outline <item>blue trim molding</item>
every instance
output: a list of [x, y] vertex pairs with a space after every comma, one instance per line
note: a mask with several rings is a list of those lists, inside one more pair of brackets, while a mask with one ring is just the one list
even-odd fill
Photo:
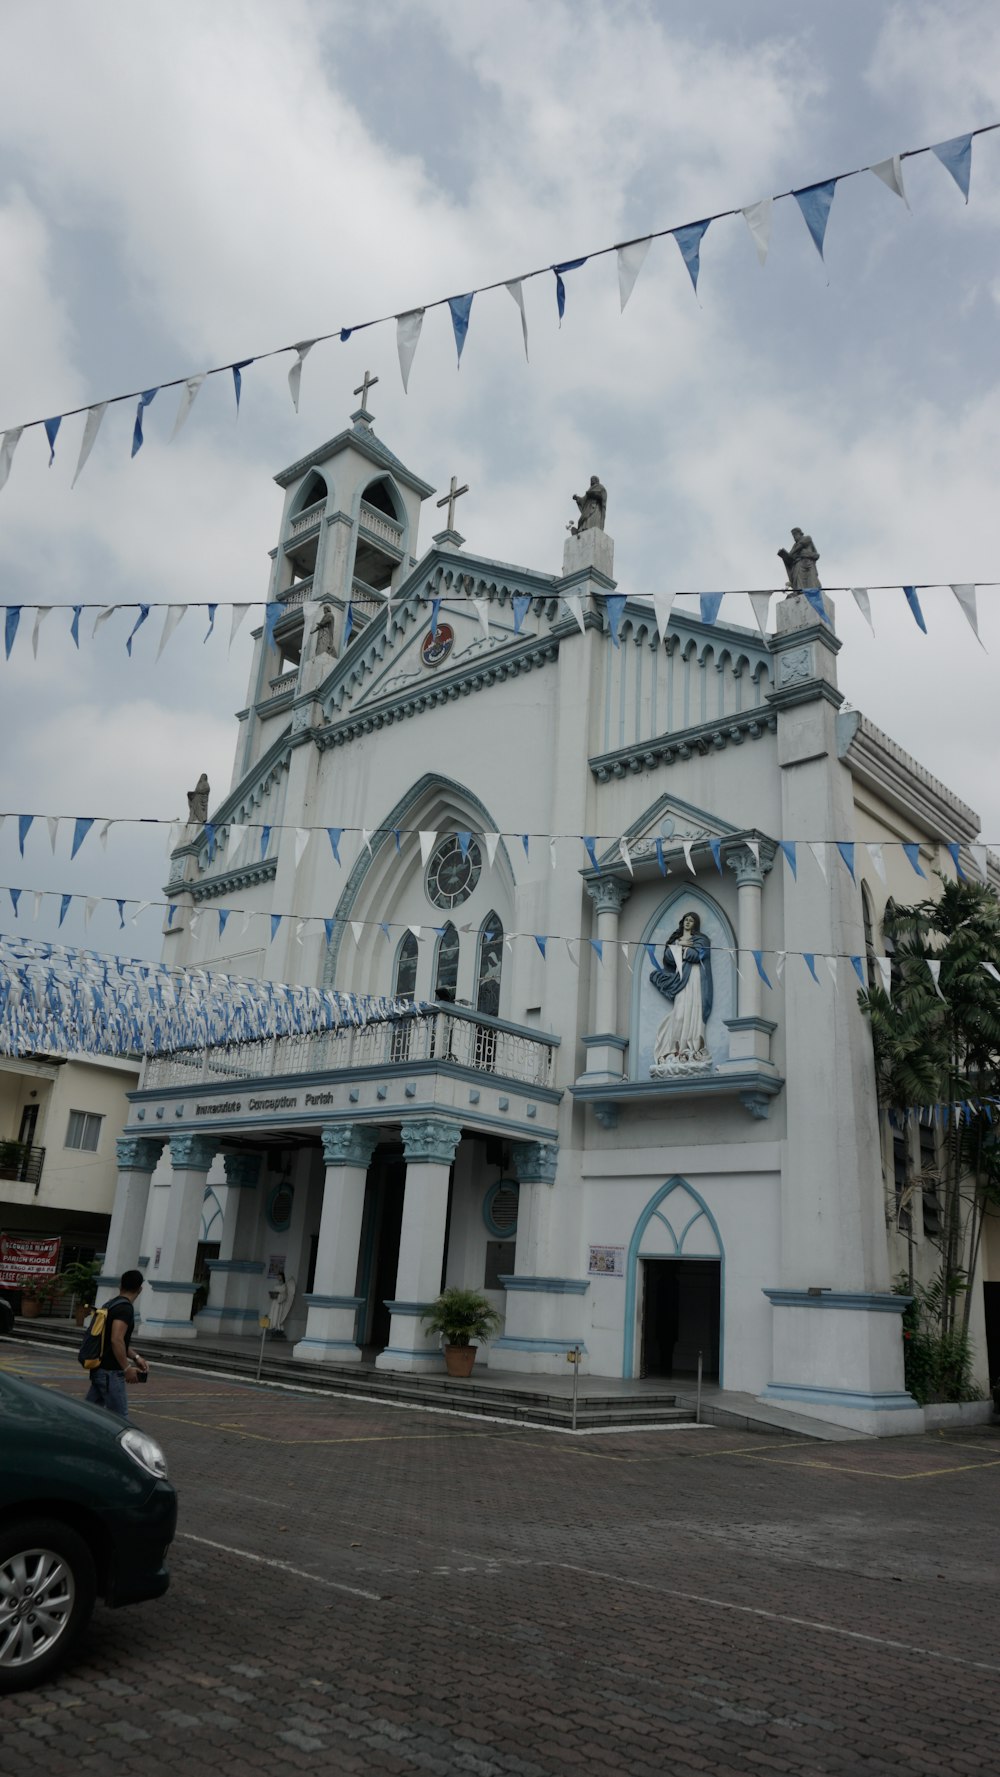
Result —
[[563, 1340], [543, 1338], [511, 1337], [504, 1335], [494, 1341], [491, 1346], [492, 1351], [500, 1349], [523, 1352], [566, 1354], [578, 1347], [583, 1355], [588, 1355], [586, 1343], [582, 1340]]
[[223, 1261], [219, 1259], [206, 1260], [207, 1269], [211, 1272], [256, 1275], [262, 1274], [265, 1268], [263, 1261], [238, 1260]]
[[186, 1294], [190, 1295], [199, 1287], [195, 1281], [182, 1282], [168, 1281], [157, 1281], [147, 1280], [148, 1287], [155, 1293]]
[[499, 1275], [499, 1281], [506, 1290], [583, 1296], [590, 1288], [590, 1279], [581, 1279], [539, 1276], [515, 1275]]
[[875, 1411], [919, 1410], [918, 1404], [912, 1396], [904, 1392], [862, 1393], [835, 1388], [773, 1383], [763, 1389], [759, 1398], [763, 1400], [774, 1399]]
[[416, 1317], [422, 1315], [430, 1305], [429, 1303], [409, 1302], [390, 1300], [384, 1300], [384, 1305], [391, 1314]]
[[912, 1301], [913, 1297], [895, 1294], [835, 1291], [831, 1289], [801, 1290], [764, 1288], [763, 1292], [774, 1307], [785, 1307], [830, 1309], [903, 1314]]
[[335, 1296], [315, 1294], [305, 1294], [303, 1299], [310, 1307], [336, 1309], [356, 1309], [362, 1305], [365, 1299], [364, 1297]]

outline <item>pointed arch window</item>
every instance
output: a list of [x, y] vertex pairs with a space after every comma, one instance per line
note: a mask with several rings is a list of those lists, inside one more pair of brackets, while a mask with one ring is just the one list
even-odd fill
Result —
[[414, 1000], [415, 996], [418, 954], [418, 941], [412, 932], [406, 931], [397, 951], [393, 992], [395, 998]]
[[435, 959], [434, 999], [440, 1002], [452, 1004], [456, 1001], [460, 944], [458, 931], [450, 921], [441, 928]]
[[484, 922], [480, 935], [477, 976], [476, 1011], [495, 1017], [499, 1017], [500, 1003], [500, 990], [503, 948], [503, 926], [497, 914], [491, 910]]

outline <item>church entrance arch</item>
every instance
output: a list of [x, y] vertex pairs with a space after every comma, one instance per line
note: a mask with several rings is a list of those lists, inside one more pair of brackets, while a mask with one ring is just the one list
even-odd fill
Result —
[[683, 1378], [696, 1375], [698, 1350], [703, 1354], [703, 1375], [722, 1381], [724, 1362], [724, 1312], [725, 1256], [717, 1221], [703, 1198], [688, 1181], [676, 1175], [654, 1192], [636, 1222], [627, 1256], [623, 1373], [625, 1378], [649, 1375]]

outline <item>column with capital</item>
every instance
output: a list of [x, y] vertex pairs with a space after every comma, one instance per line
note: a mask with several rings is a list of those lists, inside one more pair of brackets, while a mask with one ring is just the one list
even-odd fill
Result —
[[161, 1156], [164, 1144], [161, 1139], [123, 1135], [116, 1140], [118, 1175], [115, 1198], [101, 1277], [97, 1280], [97, 1302], [103, 1302], [118, 1294], [121, 1274], [126, 1270], [138, 1267], [151, 1178]]
[[190, 1134], [170, 1137], [169, 1146], [173, 1174], [167, 1208], [160, 1263], [154, 1277], [147, 1281], [152, 1300], [144, 1304], [142, 1318], [142, 1339], [185, 1339], [197, 1337], [191, 1318], [192, 1300], [196, 1284], [193, 1276], [207, 1175], [218, 1148], [215, 1138]]
[[441, 1290], [451, 1166], [461, 1138], [461, 1127], [442, 1118], [422, 1117], [402, 1125], [402, 1137], [407, 1165], [395, 1297], [388, 1305], [391, 1315], [389, 1344], [375, 1361], [378, 1368], [406, 1371], [441, 1370], [444, 1358], [435, 1335], [430, 1335], [421, 1320], [422, 1311], [436, 1299]]
[[346, 1124], [325, 1126], [321, 1133], [326, 1172], [312, 1294], [306, 1296], [308, 1315], [304, 1337], [295, 1344], [293, 1357], [312, 1362], [358, 1363], [363, 1355], [356, 1338], [358, 1310], [364, 1301], [356, 1293], [367, 1172], [379, 1134], [378, 1127]]
[[628, 1039], [619, 1034], [618, 981], [620, 912], [630, 892], [630, 885], [622, 879], [611, 875], [604, 875], [587, 882], [587, 892], [596, 909], [596, 936], [601, 949], [599, 959], [595, 957], [596, 977], [594, 1032], [582, 1038], [587, 1054], [587, 1067], [583, 1077], [588, 1083], [621, 1081]]
[[258, 1188], [262, 1156], [249, 1152], [231, 1152], [224, 1155], [227, 1194], [224, 1221], [218, 1258], [209, 1262], [210, 1284], [208, 1303], [198, 1316], [199, 1332], [257, 1333], [260, 1314], [266, 1310], [261, 1282], [265, 1268], [264, 1261], [256, 1257], [261, 1194]]
[[736, 875], [738, 901], [737, 932], [740, 961], [737, 990], [737, 1015], [725, 1021], [730, 1034], [729, 1059], [721, 1064], [720, 1071], [745, 1070], [749, 1065], [772, 1074], [775, 1070], [770, 1058], [770, 1042], [777, 1022], [765, 1016], [763, 1002], [764, 984], [758, 972], [752, 952], [762, 950], [762, 892], [764, 877], [773, 864], [774, 848], [765, 842], [759, 842], [756, 855], [745, 845], [724, 853], [726, 866]]
[[581, 1311], [589, 1286], [588, 1278], [579, 1276], [578, 1217], [573, 1215], [573, 1182], [565, 1176], [558, 1187], [559, 1149], [555, 1143], [531, 1141], [512, 1143], [511, 1162], [519, 1183], [518, 1213], [514, 1272], [500, 1277], [507, 1294], [505, 1331], [490, 1347], [490, 1362], [499, 1367], [529, 1372], [550, 1372], [563, 1364], [566, 1353], [579, 1343], [586, 1354]]

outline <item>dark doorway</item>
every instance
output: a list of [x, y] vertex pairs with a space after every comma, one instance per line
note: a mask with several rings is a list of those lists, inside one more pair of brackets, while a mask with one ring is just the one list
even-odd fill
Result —
[[20, 1143], [30, 1147], [34, 1144], [39, 1108], [37, 1104], [23, 1106], [18, 1139]]
[[406, 1165], [401, 1150], [380, 1150], [374, 1154], [367, 1183], [361, 1245], [361, 1261], [357, 1294], [364, 1299], [359, 1315], [358, 1337], [362, 1347], [380, 1351], [389, 1341], [390, 1316], [384, 1302], [394, 1299], [398, 1263]]
[[985, 1330], [990, 1384], [1000, 1379], [1000, 1282], [988, 1282], [983, 1284], [985, 1319]]
[[644, 1282], [642, 1321], [642, 1375], [692, 1379], [697, 1374], [698, 1352], [702, 1352], [704, 1379], [718, 1380], [719, 1372], [721, 1288], [721, 1265], [719, 1260], [643, 1260]]

